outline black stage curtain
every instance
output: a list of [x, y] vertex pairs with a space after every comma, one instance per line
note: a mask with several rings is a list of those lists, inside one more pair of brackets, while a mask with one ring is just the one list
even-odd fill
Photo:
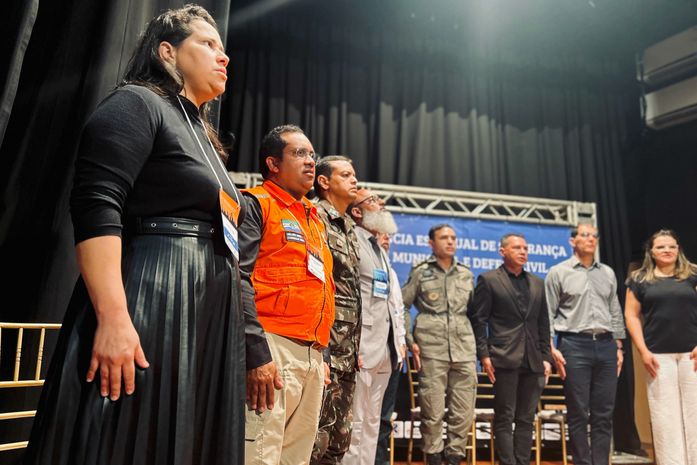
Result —
[[535, 36], [481, 28], [467, 23], [467, 18], [439, 18], [437, 27], [426, 28], [406, 13], [371, 7], [372, 17], [355, 12], [356, 1], [346, 4], [339, 1], [330, 8], [293, 6], [257, 19], [238, 20], [234, 8], [228, 50], [231, 57], [232, 86], [222, 107], [222, 128], [236, 133], [238, 143], [231, 162], [237, 171], [257, 171], [256, 149], [263, 134], [274, 125], [290, 122], [303, 126], [320, 154], [341, 153], [353, 158], [361, 180], [597, 202], [603, 239], [603, 259], [618, 269], [626, 265], [629, 252], [622, 165], [623, 144], [631, 137], [632, 113], [638, 114], [636, 93], [630, 83], [634, 72], [632, 55], [619, 59], [598, 48], [585, 49], [543, 40], [544, 31]]
[[[273, 126], [290, 122], [301, 126], [321, 154], [345, 154], [353, 159], [360, 180], [388, 183], [597, 202], [602, 259], [616, 270], [620, 284], [624, 281], [630, 250], [622, 161], [640, 126], [632, 54], [621, 56], [595, 42], [575, 43], [575, 36], [559, 33], [558, 26], [528, 15], [521, 23], [486, 21], [487, 14], [477, 10], [483, 3], [439, 2], [440, 11], [415, 1], [377, 2], [351, 1], [322, 6], [317, 2], [300, 2], [258, 15], [254, 5], [233, 3], [228, 48], [231, 57], [232, 87], [222, 105], [221, 127], [237, 134], [237, 146], [230, 161], [236, 171], [258, 171], [256, 152], [263, 134]], [[641, 448], [633, 422], [633, 372], [628, 359], [618, 393], [616, 448], [634, 452]]]
[[628, 193], [633, 201], [629, 204], [631, 213], [642, 227], [631, 230], [635, 254], [640, 255], [643, 242], [653, 233], [661, 229], [674, 229], [680, 237], [680, 241], [689, 259], [693, 262], [697, 261], [697, 216], [689, 212], [690, 208], [697, 204], [697, 185], [694, 181], [697, 177], [697, 122], [694, 121], [659, 131], [645, 130], [643, 134], [637, 157], [626, 165], [630, 168], [627, 179]]

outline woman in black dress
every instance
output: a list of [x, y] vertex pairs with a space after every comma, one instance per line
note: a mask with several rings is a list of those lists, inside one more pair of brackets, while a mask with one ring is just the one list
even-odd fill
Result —
[[697, 465], [697, 430], [694, 426], [697, 410], [697, 267], [688, 261], [681, 249], [676, 234], [669, 230], [661, 230], [651, 236], [647, 243], [643, 265], [637, 270], [632, 272], [628, 281], [625, 308], [626, 324], [646, 370], [647, 390], [653, 434], [656, 463], [660, 465]]
[[80, 140], [71, 204], [77, 255], [81, 276], [73, 294], [46, 381], [26, 455], [26, 464], [235, 464], [243, 462], [244, 400], [244, 333], [236, 249], [236, 225], [244, 216], [239, 193], [232, 183], [221, 159], [225, 155], [205, 117], [207, 104], [225, 91], [227, 61], [214, 20], [202, 7], [190, 5], [166, 12], [150, 22], [129, 64], [123, 83], [99, 105], [87, 122]]

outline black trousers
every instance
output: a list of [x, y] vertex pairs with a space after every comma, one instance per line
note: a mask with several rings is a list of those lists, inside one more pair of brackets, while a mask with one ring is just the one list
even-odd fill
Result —
[[496, 379], [494, 386], [494, 406], [495, 412], [494, 427], [496, 447], [501, 465], [529, 465], [532, 445], [532, 436], [534, 417], [538, 401], [544, 387], [544, 373], [535, 373], [526, 368], [517, 369], [496, 369], [495, 373]]

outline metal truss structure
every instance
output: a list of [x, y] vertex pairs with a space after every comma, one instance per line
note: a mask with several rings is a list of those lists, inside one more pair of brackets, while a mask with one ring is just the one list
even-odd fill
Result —
[[[492, 220], [566, 226], [574, 226], [582, 222], [597, 225], [596, 204], [571, 201], [473, 192], [375, 183], [360, 183], [361, 187], [369, 188], [384, 200], [389, 211], [403, 213]], [[261, 176], [256, 173], [231, 172], [232, 179], [238, 187], [245, 188], [256, 186], [262, 182]]]

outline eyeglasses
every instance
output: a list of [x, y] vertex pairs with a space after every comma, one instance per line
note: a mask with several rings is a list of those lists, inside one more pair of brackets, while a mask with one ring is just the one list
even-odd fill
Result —
[[379, 204], [381, 200], [381, 199], [378, 195], [373, 195], [366, 198], [355, 204], [354, 203], [354, 207], [358, 207], [360, 205], [364, 203], [369, 204]]
[[297, 149], [293, 150], [295, 151], [290, 152], [295, 158], [300, 159], [310, 158], [312, 160], [316, 162], [319, 160], [320, 156], [314, 152], [312, 152], [304, 148], [301, 148]]
[[596, 239], [599, 239], [599, 235], [596, 231], [596, 233], [584, 232], [582, 232], [577, 234], [577, 236], [579, 236], [585, 239], [592, 237]]

